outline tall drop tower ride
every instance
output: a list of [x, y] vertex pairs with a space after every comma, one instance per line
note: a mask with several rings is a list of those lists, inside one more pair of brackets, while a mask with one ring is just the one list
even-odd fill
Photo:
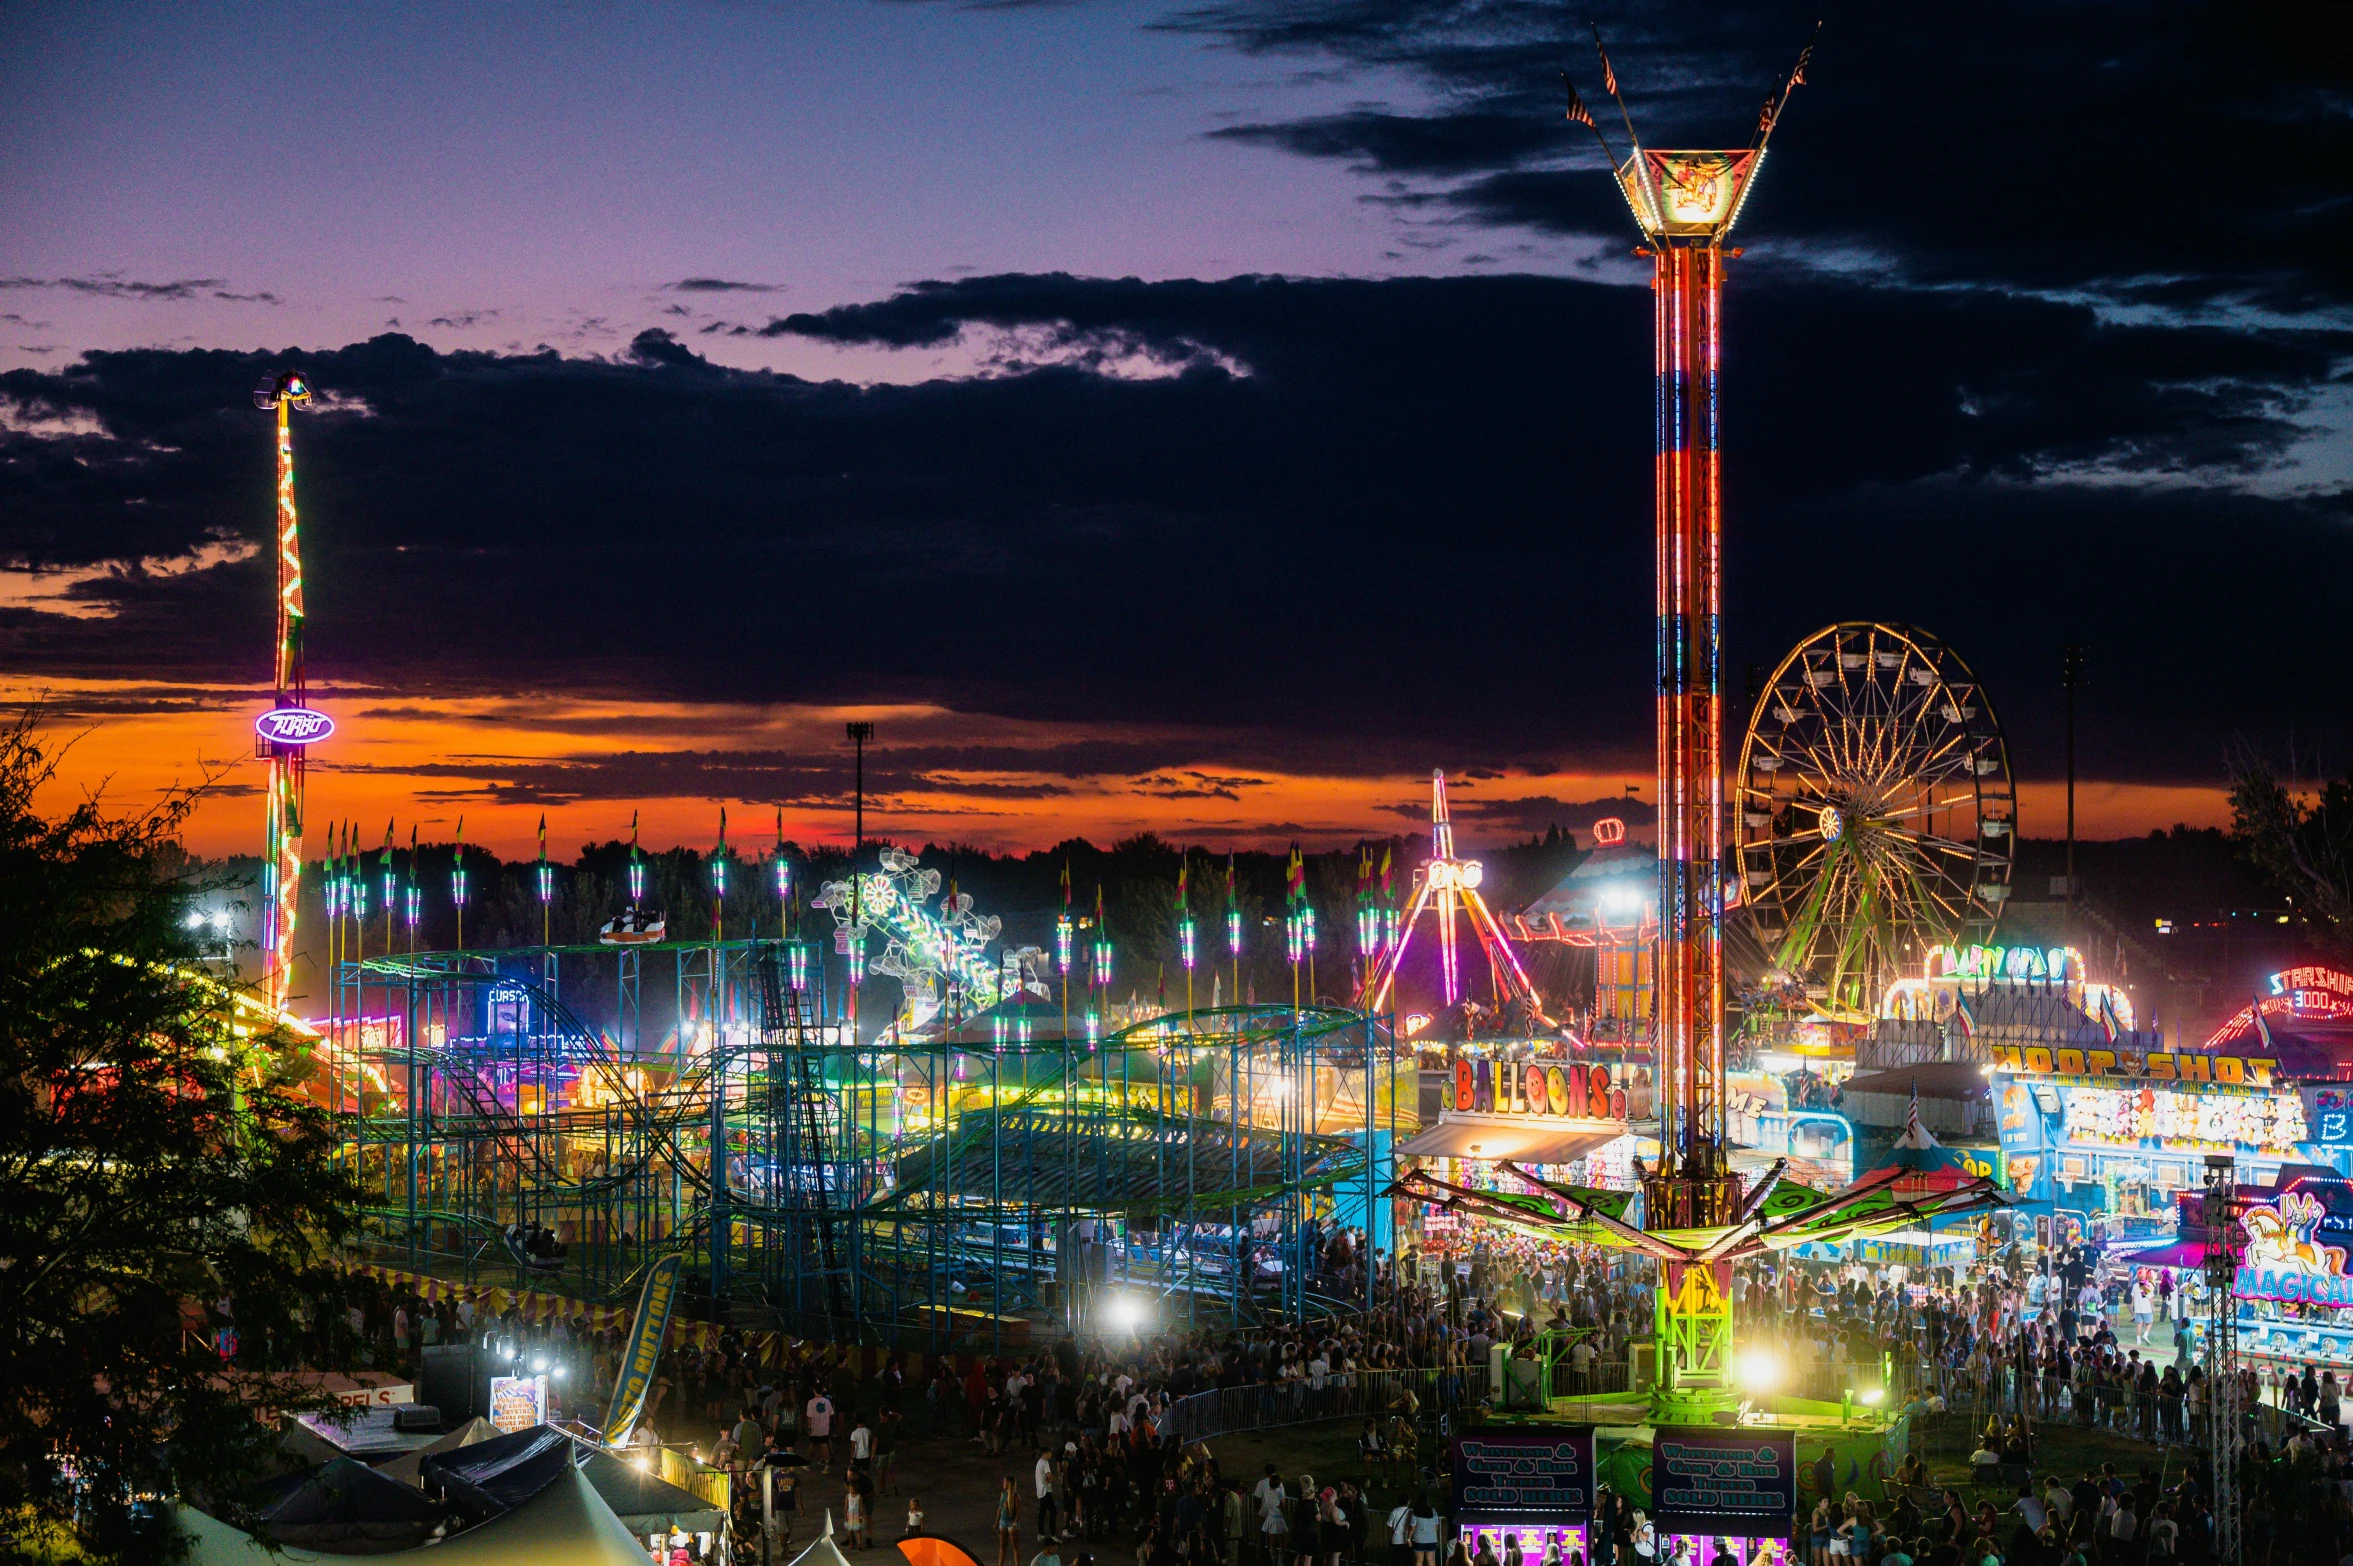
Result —
[[307, 746], [333, 726], [308, 708], [303, 649], [304, 594], [289, 412], [310, 406], [311, 389], [300, 372], [288, 371], [265, 378], [255, 392], [256, 407], [276, 414], [275, 558], [276, 562], [274, 708], [257, 720], [257, 752], [268, 759], [262, 938], [264, 1000], [275, 1010], [287, 1005], [302, 864], [304, 769]]

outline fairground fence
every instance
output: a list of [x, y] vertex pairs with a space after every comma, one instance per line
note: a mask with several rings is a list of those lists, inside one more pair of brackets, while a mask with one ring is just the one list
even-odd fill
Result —
[[[1970, 1367], [1916, 1366], [1917, 1391], [1943, 1400], [1943, 1419], [1965, 1420], [1971, 1431], [1983, 1431], [1989, 1421], [2008, 1422], [2023, 1415], [2031, 1423], [2064, 1423], [2087, 1429], [2098, 1429], [2154, 1444], [2175, 1444], [2210, 1450], [2213, 1444], [2209, 1414], [2184, 1395], [2169, 1396], [2092, 1378], [2065, 1379], [2012, 1365], [1996, 1366], [1981, 1374]], [[2242, 1410], [2241, 1444], [2262, 1440], [2274, 1451], [2297, 1432], [2325, 1430], [2322, 1424], [2274, 1404], [2255, 1402]], [[1917, 1417], [1932, 1422], [1940, 1416], [1932, 1412]]]
[[[1488, 1363], [1430, 1369], [1382, 1370], [1330, 1375], [1320, 1389], [1302, 1380], [1259, 1384], [1206, 1391], [1173, 1401], [1171, 1411], [1175, 1441], [1188, 1443], [1231, 1434], [1327, 1420], [1374, 1420], [1386, 1430], [1392, 1417], [1407, 1416], [1420, 1440], [1451, 1435], [1463, 1410], [1486, 1402], [1511, 1403], [1517, 1365], [1528, 1365], [1530, 1375], [1541, 1375], [1541, 1367], [1526, 1361], [1507, 1361], [1503, 1395], [1499, 1397]], [[1596, 1360], [1582, 1371], [1564, 1359], [1553, 1366], [1549, 1397], [1574, 1400], [1627, 1390], [1629, 1366], [1623, 1359]], [[1534, 1407], [1543, 1403], [1532, 1382], [1519, 1382]]]

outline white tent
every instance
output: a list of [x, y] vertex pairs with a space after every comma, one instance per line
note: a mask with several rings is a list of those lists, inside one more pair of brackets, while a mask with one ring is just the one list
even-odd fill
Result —
[[[374, 1562], [409, 1560], [417, 1566], [646, 1566], [646, 1546], [631, 1535], [578, 1469], [567, 1466], [555, 1480], [518, 1507], [480, 1526], [435, 1545], [364, 1558]], [[272, 1566], [281, 1562], [332, 1563], [361, 1559], [294, 1547], [272, 1552], [249, 1535], [184, 1506], [178, 1514], [183, 1531], [190, 1537], [192, 1566]]]
[[827, 1508], [823, 1530], [813, 1542], [790, 1562], [788, 1566], [850, 1566], [834, 1541], [834, 1532], [831, 1511]]

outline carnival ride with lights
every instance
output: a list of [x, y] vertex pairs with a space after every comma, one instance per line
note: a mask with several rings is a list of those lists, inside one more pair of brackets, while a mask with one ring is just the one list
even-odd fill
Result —
[[[1431, 858], [1414, 872], [1415, 892], [1394, 936], [1386, 938], [1366, 976], [1359, 1001], [1369, 1013], [1387, 1009], [1399, 972], [1425, 910], [1435, 913], [1440, 1005], [1451, 1008], [1464, 998], [1458, 942], [1458, 929], [1467, 923], [1486, 960], [1497, 1004], [1522, 1003], [1533, 1021], [1545, 1021], [1542, 1003], [1508, 937], [1478, 893], [1485, 874], [1481, 862], [1456, 855], [1443, 770], [1431, 773]], [[1365, 926], [1380, 940], [1379, 925]]]
[[[906, 1026], [921, 1030], [947, 1007], [952, 1015], [989, 1008], [1020, 993], [1046, 994], [1043, 950], [1035, 946], [1007, 947], [993, 958], [987, 951], [1003, 929], [1000, 918], [975, 914], [971, 896], [951, 891], [936, 909], [926, 906], [942, 885], [940, 871], [920, 867], [915, 855], [887, 845], [879, 853], [880, 870], [825, 884], [811, 905], [832, 912], [836, 929], [835, 949], [848, 960], [850, 982], [855, 986], [868, 971], [901, 979], [908, 1009]], [[868, 963], [866, 956], [870, 935], [882, 936], [884, 949]]]
[[255, 406], [276, 416], [274, 708], [257, 720], [257, 754], [268, 761], [262, 908], [263, 996], [269, 1006], [282, 1009], [288, 993], [301, 879], [305, 757], [309, 743], [331, 731], [332, 723], [308, 708], [304, 660], [305, 607], [289, 413], [311, 406], [312, 390], [300, 372], [289, 371], [266, 376], [254, 393]]
[[1985, 942], [2007, 897], [2014, 847], [2015, 793], [2002, 732], [1981, 682], [1952, 648], [1914, 628], [1864, 622], [1830, 626], [1799, 643], [1772, 673], [1750, 714], [1736, 777], [1736, 843], [1749, 917], [1773, 958], [1766, 1006], [1749, 1012], [1866, 1024], [1898, 973], [1917, 972], [1934, 948]]
[[[1567, 115], [1599, 139], [1654, 264], [1657, 438], [1657, 899], [1656, 1032], [1661, 1074], [1660, 1160], [1638, 1173], [1639, 1195], [1563, 1185], [1509, 1161], [1498, 1166], [1525, 1188], [1515, 1192], [1478, 1190], [1413, 1170], [1392, 1185], [1397, 1194], [1539, 1235], [1636, 1251], [1657, 1261], [1655, 1383], [1614, 1400], [1659, 1427], [1751, 1423], [1841, 1424], [1839, 1406], [1765, 1397], [1735, 1374], [1732, 1263], [1810, 1240], [1866, 1236], [2001, 1204], [1990, 1178], [1910, 1201], [1897, 1199], [1891, 1180], [1866, 1180], [1834, 1195], [1787, 1180], [1785, 1159], [1749, 1188], [1730, 1163], [1724, 1085], [1722, 920], [1725, 906], [1720, 702], [1721, 532], [1717, 410], [1724, 241], [1753, 185], [1773, 128], [1813, 54], [1811, 42], [1768, 105], [1750, 146], [1737, 151], [1673, 152], [1644, 149], [1620, 100], [1632, 147], [1621, 161], [1570, 84]], [[1787, 1538], [1787, 1516], [1757, 1520], [1766, 1535]], [[1616, 77], [1603, 54], [1604, 86], [1617, 99]], [[1868, 642], [1861, 673], [1879, 667]]]
[[[1387, 1027], [1342, 1008], [1229, 1007], [1147, 1019], [1100, 1032], [1097, 1014], [1066, 1029], [1029, 980], [1034, 951], [989, 958], [968, 898], [928, 907], [937, 879], [901, 855], [861, 874], [847, 919], [841, 882], [819, 899], [839, 920], [835, 941], [740, 939], [373, 956], [336, 963], [318, 1093], [345, 1118], [344, 1154], [368, 1190], [367, 1259], [441, 1276], [532, 1272], [529, 1286], [588, 1298], [619, 1296], [657, 1254], [683, 1249], [716, 1314], [871, 1340], [926, 1333], [1000, 1345], [1047, 1309], [1080, 1319], [1108, 1294], [1157, 1296], [1160, 1320], [1241, 1319], [1330, 1308], [1311, 1287], [1320, 1225], [1369, 1215], [1398, 1106]], [[853, 975], [887, 970], [863, 955], [870, 936], [885, 941], [914, 1009], [878, 1031], [856, 1024]], [[501, 1242], [517, 1230], [554, 1238], [528, 1259]]]

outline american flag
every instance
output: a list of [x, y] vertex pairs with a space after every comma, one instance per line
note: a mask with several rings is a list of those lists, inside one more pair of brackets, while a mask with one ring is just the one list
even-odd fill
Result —
[[1776, 99], [1769, 97], [1764, 102], [1757, 133], [1761, 139], [1770, 134], [1774, 124], [1775, 117]]
[[1806, 83], [1806, 76], [1814, 46], [1811, 41], [1803, 49], [1791, 74], [1790, 86], [1802, 85]]
[[1585, 124], [1590, 128], [1595, 126], [1590, 112], [1583, 103], [1579, 94], [1564, 72], [1563, 80], [1567, 95], [1567, 105], [1566, 118], [1569, 122]]
[[1619, 91], [1616, 77], [1605, 50], [1601, 48], [1597, 37], [1597, 49], [1604, 74], [1603, 81], [1605, 92], [1613, 97], [1617, 96]]

